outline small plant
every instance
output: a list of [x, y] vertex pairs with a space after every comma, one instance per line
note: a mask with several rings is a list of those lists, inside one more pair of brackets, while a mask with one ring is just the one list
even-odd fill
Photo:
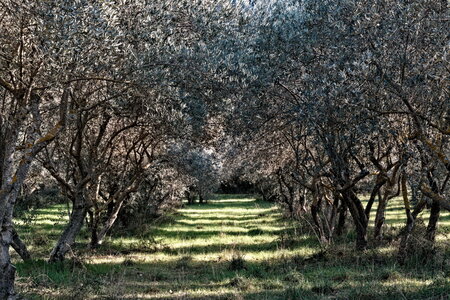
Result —
[[247, 269], [245, 265], [245, 260], [242, 253], [239, 251], [234, 250], [232, 254], [230, 259], [228, 269], [232, 271], [246, 270]]
[[21, 218], [25, 225], [31, 225], [35, 223], [37, 219], [38, 213], [37, 215], [36, 209], [31, 209], [25, 212], [24, 212]]
[[337, 282], [344, 282], [348, 280], [349, 278], [350, 277], [346, 274], [340, 274], [335, 276], [331, 279], [334, 281]]
[[148, 237], [143, 237], [139, 238], [137, 242], [130, 244], [129, 250], [132, 251], [144, 252], [149, 253], [153, 253], [164, 250], [167, 251], [167, 246], [163, 244], [158, 241], [152, 236], [146, 236]]
[[163, 281], [168, 279], [169, 277], [170, 279], [170, 275], [167, 274], [160, 270], [156, 270], [156, 272], [151, 275], [151, 279], [154, 281]]
[[304, 260], [305, 264], [307, 262], [311, 262], [326, 261], [328, 260], [327, 253], [324, 251], [320, 251], [316, 253], [309, 257]]
[[277, 241], [278, 244], [280, 249], [288, 249], [294, 247], [297, 242], [295, 236], [293, 236], [287, 233], [283, 232], [279, 237]]
[[133, 259], [129, 258], [126, 258], [122, 263], [123, 266], [131, 266], [135, 265], [135, 261], [134, 263]]
[[322, 285], [318, 285], [311, 288], [311, 291], [317, 294], [323, 295], [327, 295], [331, 294], [335, 292], [335, 290], [331, 285], [327, 284], [320, 284]]
[[384, 281], [394, 281], [398, 280], [402, 278], [402, 276], [398, 271], [392, 270], [386, 270], [380, 274], [380, 279]]
[[180, 269], [185, 269], [189, 267], [189, 265], [192, 261], [192, 257], [188, 255], [184, 255], [186, 256], [182, 256], [176, 263], [176, 264], [175, 268]]
[[304, 293], [301, 289], [294, 287], [291, 286], [286, 289], [284, 293], [284, 299], [288, 300], [305, 299], [309, 299], [304, 297]]
[[303, 275], [297, 272], [290, 272], [285, 276], [283, 280], [288, 283], [291, 284], [298, 284], [304, 281], [304, 279]]
[[246, 278], [242, 276], [238, 275], [236, 275], [236, 276], [230, 279], [227, 285], [231, 287], [238, 288], [236, 289], [243, 290], [248, 290], [252, 288], [253, 287], [250, 281]]
[[50, 239], [49, 239], [48, 235], [43, 234], [39, 233], [38, 233], [34, 235], [33, 235], [31, 239], [31, 244], [35, 246], [44, 246], [49, 244], [50, 243]]

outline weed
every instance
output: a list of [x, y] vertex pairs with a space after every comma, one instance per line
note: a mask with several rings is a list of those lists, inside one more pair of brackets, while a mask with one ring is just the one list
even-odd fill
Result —
[[305, 280], [304, 279], [303, 275], [297, 272], [293, 272], [291, 271], [282, 279], [289, 284], [294, 284], [296, 285], [301, 283]]
[[246, 278], [239, 275], [236, 275], [236, 276], [229, 280], [229, 281], [227, 285], [228, 286], [236, 288], [240, 290], [249, 290], [253, 288], [251, 281]]
[[277, 242], [279, 246], [280, 249], [288, 249], [293, 247], [297, 244], [297, 240], [295, 236], [290, 235], [283, 232], [279, 237]]
[[176, 263], [175, 267], [178, 269], [187, 269], [192, 261], [192, 256], [186, 255], [184, 256], [182, 256]]
[[315, 287], [311, 288], [311, 291], [317, 294], [324, 295], [329, 295], [335, 292], [335, 290], [331, 285], [327, 284], [321, 284], [323, 285], [313, 286]]
[[245, 260], [243, 254], [239, 251], [234, 250], [232, 253], [231, 257], [230, 257], [228, 269], [231, 271], [237, 271], [247, 269], [245, 265]]
[[135, 265], [135, 261], [134, 263], [133, 259], [129, 258], [126, 258], [122, 263], [123, 266], [131, 266]]
[[31, 244], [35, 246], [45, 246], [49, 244], [50, 242], [50, 240], [46, 234], [42, 233], [36, 233], [31, 239]]

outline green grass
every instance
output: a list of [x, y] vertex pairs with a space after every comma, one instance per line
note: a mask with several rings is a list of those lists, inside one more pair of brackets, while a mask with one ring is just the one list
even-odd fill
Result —
[[[270, 299], [441, 299], [450, 293], [450, 254], [446, 235], [449, 231], [449, 213], [441, 215], [441, 225], [435, 259], [426, 260], [412, 259], [403, 267], [397, 266], [395, 258], [395, 241], [361, 253], [354, 252], [352, 240], [355, 235], [350, 231], [323, 255], [316, 239], [294, 224], [282, 218], [280, 212], [274, 204], [257, 201], [250, 196], [223, 195], [207, 204], [186, 206], [156, 225], [143, 227], [139, 236], [115, 236], [95, 251], [86, 251], [87, 233], [83, 231], [74, 250], [76, 257], [59, 264], [46, 264], [45, 259], [67, 220], [66, 207], [57, 205], [38, 211], [18, 223], [18, 229], [36, 259], [31, 262], [24, 263], [15, 258], [18, 271], [18, 290], [30, 299]], [[388, 232], [398, 231], [403, 221], [400, 200], [391, 201], [387, 216]]]

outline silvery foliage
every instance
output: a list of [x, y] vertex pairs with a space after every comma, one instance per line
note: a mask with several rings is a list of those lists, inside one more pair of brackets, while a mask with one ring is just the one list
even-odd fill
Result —
[[[42, 86], [59, 88], [67, 82], [87, 95], [87, 101], [81, 109], [88, 110], [91, 106], [91, 118], [85, 134], [95, 135], [98, 131], [96, 124], [102, 120], [102, 113], [113, 117], [111, 133], [118, 127], [127, 125], [114, 125], [128, 119], [130, 123], [139, 116], [140, 127], [147, 126], [148, 131], [155, 131], [151, 138], [164, 136], [168, 143], [178, 136], [197, 135], [203, 130], [206, 118], [210, 116], [198, 94], [193, 96], [198, 78], [191, 77], [189, 70], [191, 65], [186, 57], [196, 49], [199, 39], [206, 35], [203, 25], [211, 20], [223, 19], [222, 11], [227, 6], [218, 2], [210, 6], [208, 1], [188, 2], [154, 1], [44, 1], [34, 3], [28, 8], [31, 16], [39, 21], [40, 27], [32, 36], [38, 38], [39, 52], [47, 68], [40, 73], [43, 77]], [[121, 160], [118, 155], [113, 161], [119, 166]], [[91, 90], [99, 91], [89, 95]], [[87, 143], [93, 142], [88, 138]], [[54, 106], [58, 103], [49, 103]]]
[[184, 181], [185, 188], [193, 190], [203, 198], [212, 194], [218, 188], [220, 179], [220, 164], [213, 149], [195, 149], [186, 144], [175, 144], [170, 149], [168, 155], [170, 163]]
[[[327, 178], [334, 178], [335, 184], [344, 179], [350, 180], [362, 170], [377, 172], [369, 159], [369, 143], [377, 143], [379, 156], [391, 147], [391, 160], [404, 156], [411, 161], [403, 166], [410, 177], [410, 186], [417, 186], [424, 182], [427, 172], [432, 171], [440, 186], [445, 188], [449, 170], [446, 163], [449, 156], [448, 133], [449, 108], [448, 81], [448, 5], [446, 1], [416, 1], [408, 2], [374, 1], [271, 1], [257, 4], [242, 15], [241, 21], [227, 37], [221, 39], [223, 51], [209, 52], [217, 63], [213, 66], [227, 66], [221, 74], [230, 81], [234, 80], [233, 74], [238, 74], [241, 81], [235, 81], [235, 93], [227, 97], [230, 119], [241, 142], [247, 145], [241, 157], [248, 157], [249, 162], [259, 162], [261, 171], [274, 170], [285, 165], [302, 166], [297, 173], [307, 177], [320, 171], [328, 172]], [[255, 176], [255, 163], [250, 163], [248, 173]], [[294, 149], [295, 143], [300, 143], [300, 149]], [[448, 194], [448, 190], [441, 190], [442, 195]], [[288, 159], [281, 162], [283, 156]]]

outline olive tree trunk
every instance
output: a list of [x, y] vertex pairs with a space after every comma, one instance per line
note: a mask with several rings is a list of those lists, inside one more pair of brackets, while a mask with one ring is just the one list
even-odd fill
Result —
[[20, 238], [18, 234], [14, 228], [12, 234], [13, 235], [11, 243], [11, 245], [13, 248], [19, 255], [24, 261], [30, 260], [31, 258], [31, 256], [25, 244]]
[[14, 291], [14, 286], [15, 274], [16, 268], [12, 264], [10, 258], [9, 249], [12, 239], [12, 227], [5, 226], [4, 225], [0, 234], [0, 299], [14, 299], [15, 292]]
[[[101, 244], [108, 233], [116, 221], [123, 206], [128, 196], [138, 190], [140, 184], [144, 178], [141, 173], [142, 169], [141, 171], [136, 173], [132, 180], [127, 185], [122, 187], [122, 189], [116, 192], [111, 198], [110, 203], [114, 203], [113, 209], [110, 213], [108, 218], [103, 227], [98, 234], [94, 233], [93, 234], [97, 240], [91, 240], [91, 246], [95, 247]], [[98, 230], [98, 225], [93, 229]], [[147, 165], [144, 169], [149, 167]]]
[[87, 214], [87, 207], [81, 192], [78, 192], [77, 196], [74, 199], [74, 205], [70, 217], [69, 222], [59, 239], [52, 251], [50, 255], [49, 262], [63, 261], [67, 252], [71, 249], [74, 243], [76, 238], [80, 231], [83, 225], [83, 222]]
[[114, 224], [118, 217], [118, 216], [123, 204], [123, 201], [121, 201], [115, 204], [112, 212], [109, 216], [101, 231], [97, 234], [97, 239], [95, 244], [94, 245], [94, 241], [91, 241], [92, 246], [96, 246], [103, 243], [103, 241], [107, 234]]
[[440, 206], [438, 202], [434, 201], [432, 202], [428, 225], [427, 228], [426, 233], [426, 237], [430, 242], [434, 243], [437, 229], [438, 228], [438, 224], [440, 213]]
[[356, 232], [356, 250], [366, 250], [368, 242], [367, 241], [367, 229], [368, 223], [366, 215], [364, 209], [360, 200], [353, 191], [348, 191], [343, 193], [343, 198], [345, 203], [349, 210], [352, 217]]

